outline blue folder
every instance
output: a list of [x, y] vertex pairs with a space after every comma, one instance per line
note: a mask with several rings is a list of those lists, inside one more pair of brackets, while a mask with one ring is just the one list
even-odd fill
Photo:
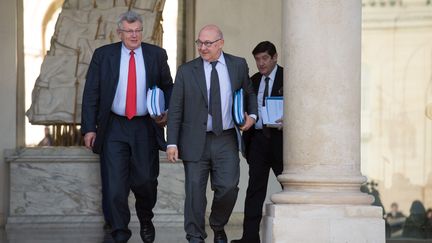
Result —
[[148, 90], [147, 95], [147, 108], [149, 113], [151, 117], [154, 117], [162, 115], [165, 111], [165, 101], [164, 92], [159, 88], [156, 85], [152, 87], [152, 88]]
[[245, 124], [244, 107], [244, 92], [242, 88], [234, 92], [233, 107], [233, 114], [234, 122], [239, 126], [241, 126]]

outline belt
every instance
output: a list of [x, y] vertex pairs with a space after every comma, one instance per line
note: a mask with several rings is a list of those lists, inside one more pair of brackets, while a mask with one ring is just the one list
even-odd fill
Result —
[[[223, 130], [222, 134], [227, 133], [235, 132], [235, 129], [234, 128], [230, 128], [230, 129]], [[213, 131], [208, 131], [205, 133], [210, 134], [214, 134]]]
[[[127, 117], [123, 115], [119, 115], [111, 111], [111, 115], [113, 115], [115, 117], [121, 118], [128, 119]], [[141, 116], [135, 116], [131, 119], [140, 118], [146, 118], [151, 116], [148, 114], [145, 115]]]

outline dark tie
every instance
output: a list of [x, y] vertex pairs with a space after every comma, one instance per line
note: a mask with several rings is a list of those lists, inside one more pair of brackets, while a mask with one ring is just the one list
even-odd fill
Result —
[[265, 98], [268, 97], [269, 83], [270, 78], [268, 77], [266, 77], [264, 81], [265, 81], [265, 87], [263, 97], [262, 107], [263, 106], [264, 108], [265, 104]]
[[[269, 83], [270, 78], [269, 77], [265, 77], [265, 87], [264, 91], [263, 98], [262, 106], [265, 107], [265, 98], [268, 97]], [[264, 133], [265, 137], [270, 138], [270, 132], [269, 128], [265, 125], [263, 123], [263, 135]]]
[[126, 115], [128, 119], [132, 119], [136, 114], [136, 69], [135, 65], [134, 52], [132, 51], [131, 50], [130, 55], [128, 74], [128, 79], [126, 97], [125, 115]]
[[215, 62], [211, 62], [212, 67], [210, 79], [211, 80], [210, 85], [210, 90], [209, 109], [209, 113], [212, 117], [212, 130], [214, 134], [219, 135], [222, 133], [223, 129], [222, 119], [221, 108], [221, 103], [220, 90], [219, 79], [218, 74], [216, 69], [217, 61], [213, 61]]

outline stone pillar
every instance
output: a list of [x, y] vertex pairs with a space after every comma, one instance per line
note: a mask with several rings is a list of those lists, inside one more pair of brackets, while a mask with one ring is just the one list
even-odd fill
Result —
[[381, 242], [385, 241], [384, 225], [381, 208], [372, 206], [373, 197], [360, 192], [360, 185], [366, 181], [360, 170], [360, 81], [361, 59], [361, 0], [303, 0], [301, 1], [283, 1], [283, 47], [285, 61], [284, 108], [284, 173], [277, 178], [284, 186], [284, 191], [271, 196], [274, 203], [267, 205], [264, 221], [264, 242]]
[[0, 94], [0, 107], [2, 115], [0, 119], [0, 219], [0, 228], [6, 224], [6, 220], [9, 208], [9, 182], [8, 165], [4, 159], [5, 150], [12, 149], [23, 145], [24, 132], [24, 116], [19, 114], [24, 108], [24, 102], [23, 55], [22, 37], [23, 31], [22, 4], [22, 0], [2, 0], [0, 3], [0, 37], [1, 41], [0, 52], [2, 55], [0, 57], [0, 81], [1, 85]]

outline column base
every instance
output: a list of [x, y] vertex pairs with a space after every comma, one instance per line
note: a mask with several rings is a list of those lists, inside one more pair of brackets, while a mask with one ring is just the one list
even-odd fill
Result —
[[299, 242], [306, 243], [343, 243], [347, 242], [354, 243], [385, 243], [385, 223], [382, 217], [382, 211], [381, 207], [361, 205], [320, 205], [314, 204], [306, 205], [284, 204], [267, 204], [265, 214], [263, 218], [263, 238], [262, 242], [269, 243]]

